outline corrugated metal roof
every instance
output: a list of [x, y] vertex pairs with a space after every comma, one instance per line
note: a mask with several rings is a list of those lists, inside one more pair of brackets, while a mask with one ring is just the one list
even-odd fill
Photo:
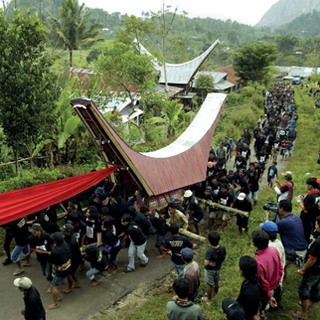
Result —
[[319, 68], [306, 67], [294, 66], [286, 67], [279, 66], [275, 67], [282, 73], [282, 72], [287, 73], [288, 76], [292, 76], [293, 77], [297, 76], [305, 78], [306, 77], [310, 77], [313, 75], [311, 74], [319, 73], [320, 70], [318, 70]]
[[214, 89], [217, 90], [221, 91], [229, 89], [235, 86], [234, 84], [226, 80], [222, 80], [224, 81], [220, 81], [219, 83], [215, 84]]
[[[81, 98], [73, 99], [71, 103], [76, 109], [78, 113], [84, 112], [88, 114], [79, 114], [82, 120], [90, 119], [86, 125], [91, 126], [90, 133], [96, 132], [96, 137], [101, 136], [108, 143], [103, 143], [103, 147], [115, 154], [118, 162], [124, 166], [129, 168], [129, 173], [132, 177], [134, 181], [138, 181], [146, 193], [150, 196], [163, 194], [175, 190], [200, 182], [204, 180], [206, 176], [208, 154], [213, 134], [218, 123], [219, 117], [226, 99], [226, 94], [218, 93], [210, 93], [195, 118], [186, 131], [172, 144], [166, 147], [156, 151], [147, 153], [140, 153], [133, 150], [121, 139], [107, 122], [95, 106], [91, 100]], [[97, 129], [92, 129], [93, 123], [97, 123]]]

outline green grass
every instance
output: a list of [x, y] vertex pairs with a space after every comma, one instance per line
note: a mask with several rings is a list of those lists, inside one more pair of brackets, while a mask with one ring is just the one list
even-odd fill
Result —
[[[320, 177], [319, 166], [316, 162], [319, 145], [320, 111], [313, 108], [313, 99], [309, 97], [306, 90], [296, 89], [296, 101], [298, 105], [298, 112], [299, 116], [298, 127], [298, 137], [291, 160], [286, 163], [283, 171], [288, 170], [292, 171], [295, 184], [294, 196], [307, 192], [305, 182], [308, 177], [315, 176]], [[222, 269], [222, 274], [221, 289], [211, 305], [207, 306], [198, 301], [203, 309], [205, 314], [206, 319], [224, 320], [225, 316], [222, 311], [221, 306], [223, 299], [227, 297], [236, 298], [238, 294], [242, 280], [240, 276], [238, 265], [238, 261], [241, 256], [246, 255], [254, 256], [254, 248], [249, 237], [245, 235], [239, 235], [238, 231], [235, 224], [231, 224], [225, 231], [221, 238], [221, 243], [226, 247], [227, 253], [227, 257]], [[281, 304], [281, 308], [274, 312], [269, 313], [269, 320], [291, 320], [290, 310], [300, 310], [298, 294], [298, 286], [301, 280], [301, 276], [297, 273], [297, 269], [293, 266], [289, 266], [288, 273], [288, 284], [284, 284], [283, 298]], [[165, 308], [166, 302], [170, 299], [172, 295], [164, 294], [160, 294], [156, 296], [151, 296], [148, 302], [127, 316], [124, 320], [135, 320], [166, 319]], [[264, 215], [262, 208], [263, 203], [269, 199], [275, 199], [275, 192], [269, 188], [260, 194], [259, 204], [254, 208], [250, 221], [250, 229], [248, 234], [259, 227], [259, 223], [263, 221]], [[315, 320], [320, 320], [320, 307], [318, 304], [312, 312], [310, 319]], [[195, 259], [202, 266], [205, 248], [200, 248], [197, 253]], [[299, 214], [300, 211], [294, 200], [294, 212]], [[199, 292], [204, 293], [205, 287], [203, 279]]]

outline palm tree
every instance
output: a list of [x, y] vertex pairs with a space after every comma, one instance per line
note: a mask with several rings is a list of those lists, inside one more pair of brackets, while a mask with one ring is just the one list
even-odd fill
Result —
[[89, 20], [91, 12], [85, 8], [84, 2], [80, 6], [78, 0], [62, 0], [62, 5], [58, 17], [50, 17], [49, 21], [53, 35], [53, 39], [57, 46], [61, 47], [69, 51], [69, 59], [70, 67], [72, 67], [73, 51], [81, 47], [90, 47], [94, 43], [101, 39], [97, 39], [101, 25], [98, 23], [89, 24]]

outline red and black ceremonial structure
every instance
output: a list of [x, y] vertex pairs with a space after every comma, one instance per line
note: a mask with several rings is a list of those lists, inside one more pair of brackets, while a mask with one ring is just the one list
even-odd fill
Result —
[[149, 197], [149, 207], [160, 207], [164, 206], [175, 196], [181, 195], [181, 189], [188, 186], [205, 180], [207, 167], [208, 155], [213, 135], [219, 119], [220, 114], [226, 99], [226, 94], [216, 93], [212, 93], [207, 96], [205, 101], [194, 120], [183, 134], [178, 139], [168, 146], [153, 152], [141, 153], [136, 151], [131, 148], [120, 138], [95, 105], [92, 100], [84, 98], [77, 98], [72, 100], [71, 104], [89, 131], [93, 138], [97, 147], [108, 166], [121, 165], [122, 169], [118, 171], [118, 176], [126, 186], [142, 190], [144, 194]]
[[[223, 106], [226, 100], [226, 95], [219, 93], [210, 93], [207, 97], [197, 115], [185, 132], [175, 141], [168, 146], [153, 152], [143, 153], [136, 152], [125, 143], [108, 123], [95, 105], [92, 100], [85, 98], [72, 99], [71, 104], [93, 137], [96, 145], [107, 165], [106, 169], [31, 187], [0, 194], [0, 225], [7, 223], [38, 211], [72, 197], [90, 187], [114, 173], [126, 189], [140, 189], [148, 198], [150, 208], [163, 207], [174, 197], [181, 196], [183, 188], [205, 180], [209, 149]], [[197, 58], [186, 63], [175, 65], [167, 65], [167, 69], [172, 71], [173, 83], [190, 83], [194, 76], [204, 62], [219, 43], [218, 39], [209, 49]]]

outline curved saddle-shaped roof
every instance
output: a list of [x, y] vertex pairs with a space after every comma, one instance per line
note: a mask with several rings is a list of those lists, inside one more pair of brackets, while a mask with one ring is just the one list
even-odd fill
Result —
[[[220, 40], [216, 40], [208, 49], [199, 56], [192, 60], [179, 64], [175, 64], [165, 63], [166, 70], [167, 76], [167, 83], [174, 85], [186, 85], [192, 81], [194, 77], [199, 70], [202, 65], [206, 60], [215, 48], [220, 44]], [[158, 60], [154, 58], [153, 61], [155, 68], [160, 72], [160, 76], [159, 83], [164, 84], [165, 82], [165, 76], [164, 67]], [[140, 43], [136, 40], [135, 42], [137, 43], [140, 49], [140, 52], [152, 56], [152, 54]]]
[[162, 194], [185, 187], [205, 180], [207, 167], [208, 155], [213, 135], [218, 122], [221, 111], [226, 99], [226, 94], [216, 93], [210, 93], [207, 97], [204, 103], [195, 118], [186, 130], [178, 139], [168, 146], [153, 152], [140, 153], [129, 147], [117, 134], [90, 99], [82, 98], [73, 99], [71, 103], [93, 136], [99, 148], [105, 155], [109, 162], [120, 164], [127, 168], [130, 175], [137, 184], [150, 196]]

